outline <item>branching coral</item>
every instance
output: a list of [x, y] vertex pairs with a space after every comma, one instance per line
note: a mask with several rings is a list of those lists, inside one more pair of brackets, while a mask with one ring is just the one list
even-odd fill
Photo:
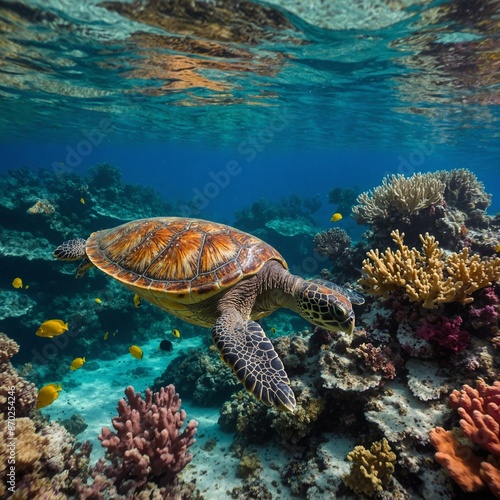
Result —
[[472, 442], [479, 445], [500, 458], [500, 381], [495, 382], [489, 387], [483, 380], [479, 380], [476, 385], [476, 389], [464, 384], [462, 391], [454, 390], [450, 396], [450, 405], [457, 410], [461, 418], [460, 424], [464, 433], [468, 438]]
[[387, 440], [384, 437], [380, 442], [374, 442], [371, 446], [369, 451], [362, 446], [357, 446], [347, 455], [347, 459], [352, 463], [350, 472], [342, 477], [345, 484], [357, 494], [364, 494], [370, 497], [384, 490], [388, 485], [392, 478], [394, 471], [394, 465], [396, 461], [396, 455], [393, 453]]
[[355, 220], [361, 224], [369, 224], [384, 223], [389, 216], [404, 216], [435, 204], [443, 202], [445, 185], [436, 173], [417, 173], [408, 178], [401, 174], [389, 176], [384, 178], [381, 185], [372, 190], [360, 194], [357, 199], [358, 205], [354, 206], [352, 210]]
[[422, 252], [404, 245], [404, 234], [396, 230], [390, 234], [399, 248], [394, 252], [389, 248], [381, 254], [378, 249], [367, 252], [368, 259], [363, 260], [363, 277], [358, 281], [369, 294], [386, 296], [402, 288], [411, 302], [421, 303], [424, 308], [432, 309], [437, 308], [440, 303], [457, 302], [466, 304], [473, 301], [472, 295], [476, 290], [489, 286], [500, 278], [500, 257], [483, 260], [476, 254], [469, 256], [469, 251], [466, 247], [459, 253], [452, 253], [445, 258], [434, 237], [427, 234], [419, 236], [422, 243]]
[[487, 485], [496, 497], [500, 499], [500, 381], [496, 381], [490, 386], [482, 380], [478, 380], [475, 389], [467, 385], [463, 386], [461, 391], [454, 390], [450, 396], [450, 405], [457, 410], [461, 418], [460, 423], [463, 432], [468, 439], [493, 455], [485, 457], [475, 454], [470, 447], [459, 444], [453, 433], [438, 427], [430, 431], [430, 439], [437, 451], [435, 458], [441, 465], [447, 469], [450, 475], [465, 492], [473, 492], [484, 489]]
[[[128, 401], [121, 399], [118, 404], [118, 416], [112, 419], [116, 433], [105, 427], [99, 437], [111, 463], [107, 466], [103, 460], [99, 462], [93, 474], [98, 483], [102, 482], [101, 474], [105, 475], [121, 495], [143, 487], [150, 481], [162, 487], [173, 488], [176, 484], [176, 475], [193, 459], [187, 450], [195, 441], [194, 437], [197, 429], [197, 422], [193, 420], [180, 432], [186, 418], [185, 410], [180, 410], [181, 401], [172, 384], [156, 393], [147, 388], [145, 400], [130, 385], [125, 391]], [[80, 492], [85, 493], [87, 487], [83, 487]]]

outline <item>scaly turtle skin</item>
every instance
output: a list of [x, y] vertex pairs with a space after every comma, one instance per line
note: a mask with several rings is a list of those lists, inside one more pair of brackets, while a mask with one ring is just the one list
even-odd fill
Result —
[[280, 410], [293, 411], [296, 403], [288, 378], [281, 361], [257, 320], [270, 314], [280, 307], [286, 307], [297, 312], [314, 325], [333, 331], [354, 332], [354, 316], [351, 303], [361, 304], [365, 301], [360, 295], [323, 280], [305, 280], [288, 272], [285, 260], [274, 248], [256, 237], [225, 225], [197, 219], [170, 217], [159, 217], [133, 221], [114, 228], [93, 233], [87, 240], [77, 239], [65, 242], [55, 250], [54, 256], [61, 260], [83, 260], [77, 271], [77, 277], [82, 277], [90, 267], [95, 266], [146, 300], [187, 322], [211, 328], [213, 340], [223, 360], [232, 369], [248, 391], [261, 401]]

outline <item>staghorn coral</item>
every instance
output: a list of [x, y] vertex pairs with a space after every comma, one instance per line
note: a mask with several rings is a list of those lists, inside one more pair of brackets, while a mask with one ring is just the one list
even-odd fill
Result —
[[371, 446], [369, 451], [362, 446], [356, 446], [352, 452], [348, 453], [347, 458], [352, 464], [350, 472], [342, 477], [345, 484], [357, 494], [364, 494], [370, 497], [374, 496], [378, 492], [383, 491], [389, 484], [392, 478], [396, 456], [392, 451], [387, 440], [384, 438], [380, 441], [374, 442]]
[[185, 410], [180, 410], [181, 401], [172, 384], [156, 393], [147, 388], [145, 400], [130, 385], [125, 391], [128, 401], [121, 399], [118, 404], [118, 416], [111, 419], [116, 433], [104, 426], [99, 437], [103, 447], [107, 449], [107, 457], [111, 463], [107, 466], [104, 460], [100, 460], [92, 473], [98, 485], [84, 486], [79, 490], [83, 494], [89, 494], [92, 488], [99, 488], [103, 480], [102, 475], [108, 477], [108, 484], [114, 486], [120, 494], [127, 494], [143, 488], [148, 482], [152, 482], [169, 492], [177, 486], [177, 475], [193, 458], [188, 452], [188, 448], [193, 445], [198, 423], [192, 419], [181, 433], [180, 431], [186, 418]]
[[395, 253], [389, 248], [383, 253], [372, 249], [367, 253], [368, 259], [363, 260], [363, 275], [359, 282], [369, 294], [386, 296], [402, 288], [411, 302], [419, 302], [424, 308], [433, 309], [442, 303], [455, 302], [466, 304], [473, 301], [472, 294], [479, 289], [489, 286], [500, 278], [500, 257], [483, 260], [476, 254], [469, 256], [469, 249], [465, 248], [459, 253], [453, 253], [444, 258], [444, 251], [438, 247], [438, 241], [427, 233], [419, 236], [422, 243], [422, 252], [404, 245], [404, 234], [396, 230], [390, 234], [399, 248]]
[[358, 204], [351, 209], [356, 221], [360, 224], [384, 224], [388, 217], [406, 216], [421, 209], [443, 202], [445, 185], [436, 173], [417, 173], [408, 178], [401, 174], [384, 177], [381, 185], [372, 190], [360, 194], [357, 199]]

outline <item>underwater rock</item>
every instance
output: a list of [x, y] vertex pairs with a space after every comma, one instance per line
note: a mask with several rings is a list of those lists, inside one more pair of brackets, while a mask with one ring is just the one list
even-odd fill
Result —
[[320, 368], [322, 387], [329, 389], [339, 390], [343, 392], [363, 392], [378, 387], [383, 379], [380, 373], [369, 373], [358, 370], [356, 356], [351, 357], [347, 354], [341, 354], [333, 352], [330, 350], [322, 350], [319, 355], [318, 363]]
[[449, 412], [448, 408], [442, 403], [427, 404], [416, 399], [408, 388], [398, 382], [392, 381], [386, 384], [384, 392], [370, 403], [373, 408], [364, 413], [367, 420], [377, 426], [380, 432], [392, 443], [401, 442], [407, 438], [415, 438], [421, 442], [428, 443], [428, 431], [439, 422], [443, 422], [445, 417]]
[[277, 218], [265, 223], [265, 226], [270, 229], [285, 237], [306, 236], [310, 237], [317, 234], [317, 228], [311, 224], [308, 220], [301, 218], [297, 218], [293, 219], [289, 218]]
[[320, 498], [337, 498], [338, 489], [342, 483], [342, 476], [349, 472], [349, 465], [345, 458], [349, 451], [353, 449], [355, 445], [354, 437], [342, 434], [324, 433], [321, 442], [309, 459], [309, 453], [305, 460], [302, 455], [295, 455], [285, 468], [282, 474], [282, 481], [290, 487], [292, 494], [301, 498], [313, 499]]
[[229, 399], [232, 394], [237, 391], [240, 386], [239, 382], [233, 375], [230, 369], [214, 354], [210, 355], [203, 351], [192, 349], [174, 358], [161, 376], [155, 379], [152, 386], [153, 390], [158, 390], [166, 381], [176, 384], [182, 394], [190, 395], [193, 402], [203, 406], [218, 406]]
[[75, 412], [69, 419], [65, 419], [57, 422], [67, 429], [72, 435], [76, 436], [85, 430], [88, 426], [83, 417], [79, 414]]
[[17, 231], [6, 229], [2, 229], [2, 244], [0, 244], [0, 257], [14, 257], [26, 259], [30, 261], [35, 260], [53, 261], [52, 253], [54, 249], [53, 245], [45, 238], [35, 237], [31, 232]]
[[21, 293], [17, 291], [4, 291], [2, 295], [2, 307], [0, 310], [0, 320], [4, 320], [8, 318], [20, 317], [31, 313], [36, 306], [38, 304], [26, 294]]
[[410, 359], [405, 366], [408, 371], [408, 386], [414, 396], [423, 401], [427, 401], [440, 399], [441, 395], [450, 391], [449, 381], [449, 377], [438, 374], [441, 370], [438, 364], [425, 361]]

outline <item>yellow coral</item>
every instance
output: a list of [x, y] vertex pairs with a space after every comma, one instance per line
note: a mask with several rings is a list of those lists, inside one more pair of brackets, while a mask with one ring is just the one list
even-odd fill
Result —
[[356, 446], [353, 451], [347, 455], [347, 459], [352, 463], [350, 473], [341, 477], [345, 484], [357, 494], [364, 494], [370, 497], [387, 487], [391, 479], [394, 472], [394, 465], [396, 461], [396, 456], [392, 451], [387, 440], [384, 438], [380, 441], [372, 443], [369, 451], [362, 446]]
[[359, 282], [369, 294], [386, 296], [403, 287], [410, 301], [421, 303], [424, 308], [432, 309], [437, 308], [440, 303], [456, 302], [469, 303], [473, 301], [472, 294], [479, 289], [489, 286], [500, 278], [500, 257], [483, 260], [476, 254], [469, 256], [469, 249], [465, 248], [459, 253], [453, 253], [445, 257], [435, 238], [427, 233], [420, 237], [422, 244], [422, 252], [404, 245], [404, 234], [396, 230], [390, 234], [399, 248], [394, 252], [389, 248], [381, 254], [378, 249], [367, 252], [368, 259], [363, 260], [363, 275]]
[[37, 214], [42, 213], [47, 215], [51, 215], [55, 213], [55, 207], [48, 200], [44, 199], [40, 199], [31, 207], [27, 210], [27, 213], [32, 214]]

